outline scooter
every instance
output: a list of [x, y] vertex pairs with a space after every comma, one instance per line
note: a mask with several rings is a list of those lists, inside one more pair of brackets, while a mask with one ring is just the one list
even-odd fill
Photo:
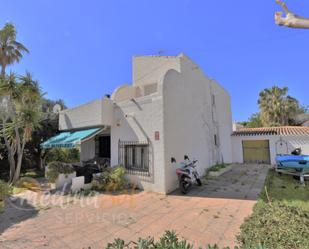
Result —
[[184, 157], [184, 162], [181, 163], [181, 167], [176, 169], [176, 174], [178, 175], [179, 183], [179, 187], [181, 191], [183, 194], [187, 194], [191, 186], [196, 183], [199, 186], [203, 185], [202, 184], [200, 177], [196, 169], [196, 163], [199, 161], [197, 160], [190, 161], [189, 157], [186, 154]]

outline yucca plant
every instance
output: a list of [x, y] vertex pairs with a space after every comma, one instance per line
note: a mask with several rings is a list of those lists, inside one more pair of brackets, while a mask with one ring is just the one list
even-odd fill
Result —
[[24, 76], [17, 76], [12, 73], [5, 77], [0, 77], [0, 120], [1, 124], [0, 129], [0, 135], [3, 139], [8, 153], [8, 159], [10, 166], [10, 178], [9, 180], [10, 184], [14, 184], [19, 179], [24, 151], [26, 143], [31, 140], [33, 131], [38, 127], [41, 119], [41, 107], [42, 93], [37, 81], [33, 80], [32, 76], [28, 73]]

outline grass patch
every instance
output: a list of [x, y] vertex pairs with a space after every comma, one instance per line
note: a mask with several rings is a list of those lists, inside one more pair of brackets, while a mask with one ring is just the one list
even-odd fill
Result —
[[9, 187], [6, 182], [5, 182], [1, 180], [0, 181], [0, 212], [2, 212], [4, 208], [5, 203], [5, 199], [9, 193]]
[[24, 172], [22, 172], [20, 176], [22, 177], [26, 177], [37, 178], [44, 177], [44, 172], [42, 170], [34, 169], [29, 169], [25, 170]]
[[13, 186], [12, 188], [11, 186], [10, 193], [14, 195], [16, 194], [19, 194], [27, 190], [26, 188], [18, 187]]
[[266, 248], [271, 249], [300, 249], [309, 248], [309, 212], [309, 186], [303, 187], [299, 185], [299, 181], [290, 176], [277, 174], [274, 170], [270, 170], [265, 181], [265, 186], [261, 193], [258, 201], [253, 210], [253, 214], [245, 220], [241, 227], [241, 233], [237, 238], [242, 248], [247, 249], [258, 245], [262, 245]]
[[4, 208], [4, 201], [0, 201], [0, 213], [3, 212]]
[[210, 172], [217, 172], [225, 168], [231, 164], [227, 164], [223, 163], [221, 164], [217, 164], [211, 167], [206, 171]]
[[[306, 182], [306, 186], [302, 186], [299, 184], [299, 180], [294, 179], [292, 176], [286, 175], [280, 175], [273, 170], [270, 170], [267, 176], [265, 183], [267, 190], [272, 202], [280, 202], [285, 204], [289, 206], [298, 207], [304, 210], [309, 212], [309, 181]], [[267, 201], [266, 193], [264, 188], [261, 194], [261, 198], [263, 201]]]

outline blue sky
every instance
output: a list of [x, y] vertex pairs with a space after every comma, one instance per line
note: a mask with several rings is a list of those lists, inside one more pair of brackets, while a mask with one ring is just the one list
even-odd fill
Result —
[[[71, 107], [102, 97], [106, 93], [111, 93], [119, 84], [131, 82], [131, 56], [136, 55], [149, 55], [164, 51], [164, 55], [176, 55], [182, 51], [200, 65], [206, 75], [219, 81], [231, 93], [233, 118], [238, 121], [245, 120], [253, 113], [258, 111], [257, 100], [259, 91], [274, 84], [289, 87], [291, 95], [300, 100], [302, 104], [309, 105], [309, 30], [292, 29], [275, 26], [273, 13], [281, 8], [272, 0], [248, 1], [244, 0], [85, 0], [0, 0], [1, 7], [0, 20], [1, 27], [7, 21], [14, 22], [18, 31], [18, 39], [26, 45], [31, 52], [18, 65], [14, 65], [13, 70], [19, 73], [30, 71], [41, 84], [48, 97], [54, 99], [62, 98]], [[300, 15], [309, 16], [309, 0], [286, 0], [290, 9]]]

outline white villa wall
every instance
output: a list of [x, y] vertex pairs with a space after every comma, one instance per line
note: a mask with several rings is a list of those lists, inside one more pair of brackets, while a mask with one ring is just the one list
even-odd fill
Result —
[[226, 90], [217, 82], [211, 79], [211, 84], [212, 92], [215, 97], [215, 106], [214, 108], [216, 113], [215, 118], [215, 125], [217, 128], [217, 134], [219, 142], [219, 148], [218, 152], [219, 162], [230, 163], [232, 162], [232, 150], [231, 143], [232, 145], [231, 137], [233, 126], [232, 120], [231, 105], [231, 101], [230, 96]]
[[81, 143], [80, 148], [80, 160], [83, 161], [87, 161], [93, 159], [95, 156], [95, 139], [93, 138], [91, 139]]
[[[148, 138], [151, 144], [150, 164], [152, 175], [150, 178], [146, 177], [141, 177], [132, 175], [128, 175], [128, 178], [135, 182], [144, 189], [162, 193], [165, 193], [164, 184], [164, 168], [163, 145], [163, 122], [162, 101], [162, 97], [155, 94], [153, 95], [136, 99], [136, 104], [132, 101], [119, 103], [115, 108], [115, 123], [111, 129], [111, 165], [118, 165], [118, 143], [119, 139], [123, 141], [144, 141]], [[154, 134], [156, 130], [160, 133], [160, 141], [154, 141]]]
[[[302, 149], [302, 153], [309, 155], [309, 136], [279, 136], [275, 135], [261, 136], [232, 136], [232, 144], [233, 158], [233, 162], [238, 163], [243, 163], [243, 153], [242, 140], [269, 140], [270, 154], [271, 163], [272, 165], [276, 164], [275, 158], [277, 154], [289, 154], [293, 150], [300, 147]], [[282, 146], [280, 142], [282, 138]]]
[[[202, 71], [186, 57], [184, 55], [181, 60], [181, 73], [174, 70], [169, 70], [166, 74], [162, 83], [163, 104], [164, 116], [164, 140], [166, 192], [170, 192], [178, 187], [177, 177], [175, 171], [178, 164], [171, 164], [171, 157], [176, 158], [177, 162], [183, 161], [184, 154], [199, 160], [198, 169], [199, 173], [203, 175], [206, 168], [220, 161], [221, 155], [227, 162], [231, 162], [232, 158], [230, 146], [231, 144], [232, 121], [231, 119], [229, 98], [225, 91], [203, 75]], [[217, 107], [213, 109], [214, 115], [220, 124], [219, 126], [212, 120], [212, 105], [211, 96], [213, 93], [216, 97]], [[219, 146], [214, 146], [214, 134], [218, 132], [221, 142]]]
[[111, 97], [113, 101], [117, 102], [118, 103], [120, 102], [129, 100], [133, 98], [141, 97], [141, 89], [137, 86], [133, 86], [126, 84], [123, 85], [115, 89]]
[[59, 113], [59, 130], [63, 130], [82, 129], [89, 127], [101, 126], [106, 125], [111, 125], [113, 121], [113, 103], [110, 98], [106, 98], [96, 100], [79, 106], [74, 108], [64, 110]]
[[171, 69], [175, 69], [176, 71], [180, 71], [180, 59], [181, 55], [179, 56], [133, 56], [133, 63], [132, 67], [133, 71], [133, 86], [141, 86], [149, 84], [157, 83], [159, 79], [163, 77], [167, 71]]
[[309, 137], [307, 136], [289, 136], [288, 139], [290, 147], [290, 152], [293, 149], [297, 148], [301, 148], [302, 150], [302, 154], [307, 155], [309, 155]]
[[[171, 192], [178, 187], [177, 177], [175, 171], [178, 164], [171, 165], [171, 157], [175, 157], [178, 162], [182, 161], [185, 154], [199, 160], [198, 170], [200, 174], [204, 174], [206, 168], [211, 166], [218, 162], [232, 162], [231, 142], [232, 124], [229, 95], [218, 83], [204, 76], [200, 68], [184, 55], [174, 57], [162, 56], [158, 57], [144, 56], [133, 58], [133, 86], [123, 86], [115, 90], [112, 96], [106, 103], [100, 100], [63, 112], [69, 114], [65, 120], [63, 116], [59, 123], [60, 129], [72, 127], [86, 127], [95, 123], [103, 125], [109, 123], [111, 138], [111, 166], [118, 165], [118, 141], [144, 141], [148, 138], [150, 142], [150, 164], [152, 176], [148, 178], [135, 176], [128, 176], [132, 181], [136, 181], [143, 189], [163, 193]], [[95, 142], [93, 138], [81, 144], [81, 160], [89, 160], [95, 156]], [[214, 143], [215, 133], [219, 141], [217, 147]], [[155, 132], [159, 132], [159, 140], [155, 140]], [[215, 105], [212, 104], [212, 95], [215, 95]], [[103, 118], [107, 112], [107, 119]], [[72, 120], [74, 125], [69, 126]]]
[[[87, 161], [95, 158], [96, 154], [94, 153], [96, 152], [95, 145], [95, 136], [93, 136], [81, 142], [80, 149], [80, 161]], [[110, 129], [107, 127], [106, 127], [100, 132], [101, 133], [96, 135], [98, 136], [106, 136], [110, 135]]]

